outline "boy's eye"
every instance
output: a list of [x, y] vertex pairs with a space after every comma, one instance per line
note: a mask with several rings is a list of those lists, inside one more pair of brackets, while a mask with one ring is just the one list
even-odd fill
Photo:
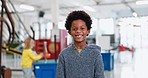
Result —
[[81, 28], [81, 30], [84, 30], [86, 28]]
[[72, 30], [76, 30], [76, 28], [72, 28]]
[[74, 31], [79, 30], [85, 30], [85, 27], [81, 27], [79, 28], [72, 28], [70, 29]]

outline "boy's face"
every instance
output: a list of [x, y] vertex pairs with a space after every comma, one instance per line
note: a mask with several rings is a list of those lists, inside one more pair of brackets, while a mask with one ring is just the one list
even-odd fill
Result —
[[90, 33], [90, 29], [89, 31], [88, 29], [85, 22], [82, 20], [74, 20], [72, 23], [72, 25], [70, 29], [69, 34], [73, 37], [74, 41], [78, 43], [83, 42], [85, 42], [86, 36]]

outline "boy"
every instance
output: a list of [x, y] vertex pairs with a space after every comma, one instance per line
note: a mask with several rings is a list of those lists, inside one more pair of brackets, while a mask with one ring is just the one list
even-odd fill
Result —
[[59, 58], [58, 65], [57, 69], [56, 78], [105, 78], [104, 75], [104, 70], [101, 53], [100, 54], [101, 50], [100, 47], [96, 45], [88, 45], [86, 41], [86, 37], [89, 35], [91, 27], [92, 21], [90, 17], [86, 12], [82, 11], [72, 11], [68, 16], [66, 20], [65, 26], [68, 31], [69, 34], [73, 37], [74, 43], [68, 47], [66, 48], [60, 53]]

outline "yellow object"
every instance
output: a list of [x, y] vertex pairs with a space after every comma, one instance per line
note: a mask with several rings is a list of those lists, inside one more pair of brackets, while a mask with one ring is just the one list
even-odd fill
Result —
[[83, 49], [78, 49], [79, 54], [82, 50]]
[[25, 49], [23, 52], [22, 56], [22, 60], [21, 65], [23, 68], [31, 68], [32, 66], [32, 64], [33, 62], [38, 60], [42, 58], [42, 56], [40, 55], [36, 55], [38, 56], [34, 55], [34, 54], [32, 50], [30, 49]]
[[3, 46], [2, 45], [2, 49], [9, 53], [14, 54], [22, 55], [22, 52], [19, 51], [14, 49], [15, 48], [10, 48], [8, 51], [6, 50], [7, 48]]

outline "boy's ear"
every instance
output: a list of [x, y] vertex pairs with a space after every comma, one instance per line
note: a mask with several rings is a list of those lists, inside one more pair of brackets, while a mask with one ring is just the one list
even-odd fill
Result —
[[87, 37], [90, 33], [90, 30], [88, 30], [87, 35]]

